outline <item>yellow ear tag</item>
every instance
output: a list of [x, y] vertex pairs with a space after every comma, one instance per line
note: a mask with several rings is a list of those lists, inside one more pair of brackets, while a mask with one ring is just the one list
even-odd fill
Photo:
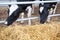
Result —
[[50, 8], [50, 10], [53, 10], [53, 8]]

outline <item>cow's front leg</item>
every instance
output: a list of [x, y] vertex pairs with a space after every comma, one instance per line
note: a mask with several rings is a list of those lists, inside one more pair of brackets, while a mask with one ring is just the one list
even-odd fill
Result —
[[52, 8], [50, 8], [49, 13], [50, 15], [53, 14], [54, 9]]
[[[19, 15], [21, 15], [21, 19], [25, 18], [24, 17], [24, 12], [23, 12]], [[24, 21], [24, 20], [22, 20], [21, 22], [23, 25]]]
[[[28, 18], [31, 17], [32, 9], [31, 5], [30, 7], [29, 5], [26, 10], [29, 12], [27, 14]], [[28, 22], [29, 25], [31, 25], [31, 19], [29, 19]]]

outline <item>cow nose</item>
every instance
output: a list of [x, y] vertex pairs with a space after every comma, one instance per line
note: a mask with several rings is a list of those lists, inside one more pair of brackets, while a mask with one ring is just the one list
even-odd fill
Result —
[[8, 22], [6, 20], [4, 24], [6, 24], [7, 26]]
[[10, 25], [6, 20], [4, 24], [8, 26]]

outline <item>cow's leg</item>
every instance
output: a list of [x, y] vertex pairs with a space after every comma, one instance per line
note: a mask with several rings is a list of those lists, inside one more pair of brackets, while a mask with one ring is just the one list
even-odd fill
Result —
[[54, 9], [53, 14], [57, 13], [56, 12], [57, 6], [58, 5], [57, 2], [54, 4]]
[[34, 14], [34, 4], [32, 4], [32, 14]]
[[50, 15], [53, 14], [54, 9], [52, 8], [50, 8], [49, 13]]
[[56, 6], [56, 3], [52, 3], [51, 8], [50, 6], [49, 14], [55, 14], [57, 4]]
[[[9, 13], [8, 11], [9, 15], [6, 20], [5, 24], [9, 26], [10, 25], [15, 21], [16, 21], [16, 20], [19, 16], [20, 9], [19, 9], [17, 5], [12, 5], [9, 9]], [[13, 8], [13, 9], [12, 10], [12, 8]]]
[[[55, 14], [57, 6], [57, 2], [53, 3], [51, 3], [51, 8], [50, 6], [49, 14]], [[47, 22], [50, 22], [50, 19], [52, 19], [48, 16]]]
[[[31, 5], [30, 7], [29, 5], [26, 10], [29, 12], [27, 14], [28, 18], [31, 17], [32, 9]], [[28, 22], [29, 25], [31, 25], [31, 19], [29, 19]]]
[[49, 4], [44, 4], [44, 8], [42, 7], [41, 6], [40, 13], [40, 23], [43, 24], [44, 24], [47, 19], [49, 12], [48, 10]]
[[[24, 12], [23, 12], [19, 15], [21, 15], [21, 19], [25, 18], [24, 17]], [[24, 21], [24, 20], [22, 20], [21, 22], [23, 25]]]

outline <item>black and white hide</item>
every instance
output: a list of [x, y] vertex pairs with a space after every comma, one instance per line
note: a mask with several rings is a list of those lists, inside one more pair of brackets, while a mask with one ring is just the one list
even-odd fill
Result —
[[[11, 25], [14, 21], [16, 21], [19, 16], [21, 14], [22, 17], [21, 18], [24, 18], [24, 12], [27, 11], [27, 17], [31, 17], [31, 12], [32, 12], [32, 4], [15, 4], [15, 5], [9, 5], [9, 9], [8, 9], [8, 16], [6, 20], [5, 24], [8, 25], [8, 26]], [[34, 0], [17, 0], [17, 2], [21, 2], [22, 1], [24, 2], [24, 1], [34, 1]], [[21, 21], [22, 24], [24, 21]], [[22, 14], [21, 13], [22, 13]], [[29, 21], [30, 22], [30, 21]]]
[[48, 15], [51, 13], [52, 14], [55, 7], [57, 3], [55, 2], [53, 3], [43, 3], [39, 5], [39, 9], [40, 19], [40, 23], [43, 24], [47, 21]]

